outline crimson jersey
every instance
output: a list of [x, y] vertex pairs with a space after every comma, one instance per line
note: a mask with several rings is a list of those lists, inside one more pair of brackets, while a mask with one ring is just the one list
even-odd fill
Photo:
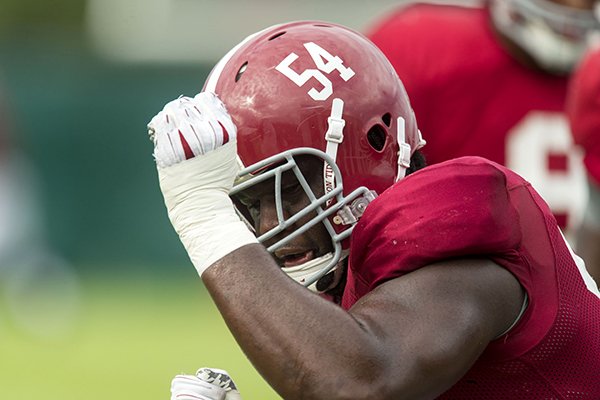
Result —
[[[573, 228], [581, 221], [587, 197], [587, 189], [582, 157], [572, 146], [572, 140], [564, 113], [567, 79], [535, 71], [520, 64], [499, 44], [493, 32], [486, 9], [444, 5], [417, 4], [400, 9], [375, 25], [367, 34], [390, 60], [405, 85], [415, 112], [419, 126], [428, 144], [423, 150], [429, 164], [467, 155], [481, 156], [507, 166], [529, 180], [551, 206], [561, 227]], [[564, 193], [569, 193], [569, 198], [565, 198]]]
[[440, 398], [445, 399], [512, 399], [600, 399], [600, 293], [582, 265], [577, 265], [548, 207], [527, 181], [504, 167], [479, 157], [465, 157], [428, 167], [401, 180], [372, 202], [353, 231], [349, 258], [348, 281], [341, 305], [347, 310], [359, 299], [380, 284], [432, 263], [446, 259], [477, 256], [490, 259], [515, 275], [529, 295], [529, 305], [521, 320], [508, 334], [492, 342], [465, 376]]

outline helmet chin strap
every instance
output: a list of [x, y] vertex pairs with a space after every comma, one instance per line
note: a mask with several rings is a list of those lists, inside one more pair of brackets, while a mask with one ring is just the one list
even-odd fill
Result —
[[402, 117], [398, 117], [397, 122], [397, 139], [399, 147], [398, 156], [398, 169], [397, 174], [396, 181], [398, 181], [405, 177], [406, 171], [410, 166], [411, 151], [411, 147], [406, 141], [406, 120]]
[[[342, 117], [344, 104], [343, 99], [335, 98], [332, 103], [332, 108], [330, 117], [328, 117], [328, 129], [325, 134], [326, 146], [326, 154], [336, 161], [337, 157], [338, 147], [343, 141], [343, 130], [345, 126], [345, 121]], [[397, 122], [397, 139], [399, 147], [398, 156], [398, 168], [396, 181], [404, 178], [406, 171], [410, 166], [410, 161], [412, 149], [406, 140], [406, 120], [402, 117], [398, 117]], [[329, 164], [325, 161], [323, 174], [325, 194], [329, 192], [335, 187], [334, 175]], [[425, 143], [419, 133], [419, 147], [422, 147]]]
[[[318, 257], [300, 265], [291, 267], [281, 267], [282, 271], [295, 281], [303, 285], [305, 284], [306, 280], [326, 267], [328, 263], [330, 263], [334, 256], [331, 252], [319, 257]], [[342, 251], [342, 256], [336, 265], [332, 267], [328, 273], [336, 270], [341, 262], [348, 256], [348, 250]], [[319, 292], [316, 287], [318, 280], [307, 287], [314, 292]]]
[[[337, 161], [337, 153], [339, 145], [343, 142], [343, 130], [345, 126], [345, 121], [342, 116], [344, 104], [343, 99], [335, 98], [332, 103], [332, 108], [330, 117], [328, 117], [328, 129], [325, 134], [325, 139], [327, 143], [326, 148], [326, 154], [332, 158], [334, 162]], [[334, 174], [329, 163], [324, 162], [323, 179], [324, 177], [324, 192], [328, 193], [335, 188], [335, 181]]]
[[[345, 126], [345, 121], [343, 118], [343, 111], [344, 103], [342, 99], [338, 98], [334, 98], [332, 102], [332, 108], [330, 116], [328, 118], [328, 129], [325, 134], [326, 146], [326, 154], [332, 158], [335, 163], [337, 159], [338, 146], [343, 142], [343, 130]], [[290, 277], [299, 283], [304, 285], [307, 279], [326, 268], [328, 264], [332, 261], [334, 254], [330, 252], [300, 265], [292, 267], [283, 267], [282, 270]], [[328, 193], [335, 188], [335, 176], [330, 164], [324, 160], [323, 174], [324, 194]], [[312, 292], [319, 292], [316, 287], [318, 280], [307, 286]], [[328, 273], [335, 270], [339, 266], [339, 262], [327, 272]], [[341, 260], [348, 256], [345, 250]], [[327, 205], [330, 205], [332, 200], [328, 200]]]
[[[345, 126], [345, 121], [343, 118], [343, 113], [344, 101], [338, 98], [334, 98], [332, 104], [332, 108], [330, 116], [328, 119], [328, 129], [325, 134], [326, 146], [326, 154], [335, 162], [337, 158], [338, 147], [343, 141], [343, 130]], [[282, 271], [297, 282], [304, 285], [309, 278], [322, 271], [327, 267], [334, 257], [333, 253], [326, 254], [299, 265], [291, 267], [282, 267]], [[397, 124], [397, 138], [399, 147], [398, 156], [398, 164], [397, 181], [405, 177], [406, 169], [410, 167], [411, 147], [406, 140], [406, 123], [404, 117], [398, 117]], [[325, 194], [329, 192], [335, 188], [335, 176], [329, 163], [324, 162], [323, 177]], [[318, 292], [316, 285], [318, 280], [307, 286], [311, 291]], [[347, 256], [348, 250], [342, 250], [342, 256], [339, 261], [344, 260]], [[340, 261], [327, 272], [328, 273], [338, 268]], [[419, 146], [425, 145], [425, 142], [420, 136], [419, 141]]]

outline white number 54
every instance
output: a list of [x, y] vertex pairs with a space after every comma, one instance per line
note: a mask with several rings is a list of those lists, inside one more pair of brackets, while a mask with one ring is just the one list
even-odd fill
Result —
[[328, 74], [335, 70], [339, 72], [341, 78], [346, 82], [356, 74], [352, 69], [343, 65], [343, 61], [339, 56], [334, 56], [318, 45], [312, 42], [307, 42], [304, 46], [312, 58], [317, 68], [318, 69], [305, 69], [302, 73], [298, 73], [289, 67], [299, 56], [294, 53], [289, 54], [276, 68], [276, 69], [291, 80], [297, 85], [301, 87], [313, 77], [324, 87], [319, 91], [313, 87], [307, 92], [314, 100], [321, 101], [327, 100], [333, 93], [333, 86], [331, 81], [324, 73]]

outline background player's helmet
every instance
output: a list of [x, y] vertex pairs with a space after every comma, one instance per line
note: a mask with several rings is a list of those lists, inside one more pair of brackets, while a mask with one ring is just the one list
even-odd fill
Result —
[[[335, 252], [287, 273], [308, 286], [336, 265], [342, 255], [352, 228], [368, 202], [403, 176], [414, 151], [423, 145], [406, 92], [394, 69], [379, 49], [361, 34], [340, 25], [314, 21], [300, 21], [270, 27], [247, 38], [229, 52], [214, 68], [206, 82], [205, 89], [216, 92], [226, 106], [238, 128], [237, 138], [239, 159], [245, 167], [232, 194], [269, 177], [273, 177], [275, 193], [281, 189], [275, 177], [284, 169], [293, 170], [313, 203], [302, 212], [285, 220], [280, 213], [280, 226], [259, 237], [262, 242], [281, 234], [305, 214], [319, 214], [312, 221], [268, 248], [271, 252], [317, 223], [324, 223], [334, 242]], [[302, 153], [322, 158], [324, 195], [317, 199], [296, 165], [295, 158]]]
[[489, 0], [490, 13], [493, 22], [499, 32], [511, 40], [529, 54], [540, 67], [556, 73], [567, 73], [571, 71], [584, 52], [586, 45], [586, 40], [591, 31], [600, 29], [600, 24], [595, 17], [592, 9], [579, 9], [562, 5], [549, 0]]

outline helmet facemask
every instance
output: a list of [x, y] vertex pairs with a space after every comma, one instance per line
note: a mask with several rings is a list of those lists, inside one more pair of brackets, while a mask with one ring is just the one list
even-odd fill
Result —
[[570, 72], [577, 63], [586, 49], [588, 37], [593, 31], [600, 29], [600, 24], [594, 16], [593, 11], [564, 6], [547, 0], [492, 0], [490, 4], [491, 17], [498, 31], [514, 42], [531, 56], [539, 66], [553, 73], [562, 74]]
[[[340, 170], [332, 158], [322, 151], [311, 148], [297, 148], [280, 153], [242, 169], [230, 194], [234, 201], [240, 215], [256, 233], [257, 217], [252, 215], [242, 199], [245, 191], [259, 184], [272, 186], [273, 200], [278, 223], [266, 232], [259, 232], [258, 240], [273, 254], [291, 241], [305, 234], [318, 224], [323, 226], [331, 241], [330, 251], [324, 254], [317, 254], [316, 257], [300, 265], [288, 267], [282, 266], [283, 271], [298, 282], [316, 291], [316, 282], [322, 277], [336, 268], [346, 255], [345, 242], [350, 236], [355, 225], [369, 203], [377, 196], [374, 192], [364, 187], [359, 187], [347, 195], [343, 195], [343, 180]], [[320, 171], [303, 171], [298, 160], [309, 157], [320, 159], [323, 169], [334, 175], [335, 186], [327, 189], [311, 187], [310, 181], [315, 179], [307, 178], [307, 173], [320, 174]], [[296, 181], [307, 204], [293, 214], [289, 215], [284, 204], [285, 190], [283, 185], [284, 175]]]

